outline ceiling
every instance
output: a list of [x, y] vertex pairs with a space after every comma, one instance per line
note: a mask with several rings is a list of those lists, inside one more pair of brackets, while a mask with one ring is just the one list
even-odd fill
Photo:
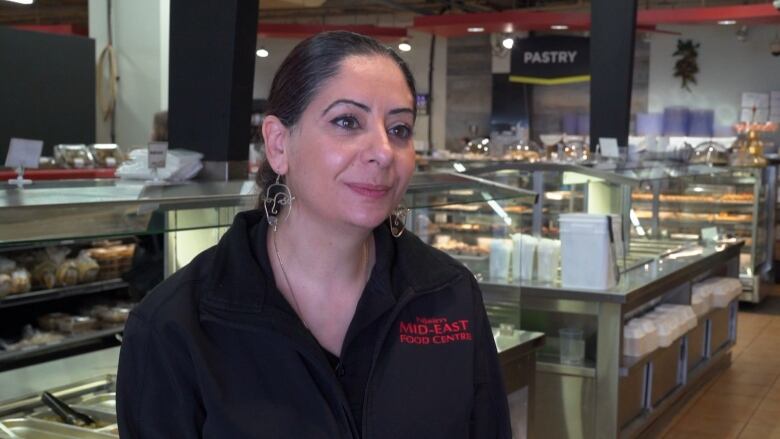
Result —
[[[358, 16], [385, 14], [402, 14], [420, 16], [447, 14], [500, 12], [515, 9], [583, 12], [588, 10], [588, 0], [260, 0], [260, 22], [292, 23], [325, 21], [326, 17], [330, 20], [334, 17]], [[44, 25], [57, 24], [68, 24], [86, 27], [88, 22], [88, 0], [35, 0], [34, 5], [22, 5], [0, 0], [0, 24], [40, 24]], [[639, 9], [648, 9], [678, 7], [693, 7], [743, 4], [750, 3], [769, 3], [769, 0], [638, 0]]]

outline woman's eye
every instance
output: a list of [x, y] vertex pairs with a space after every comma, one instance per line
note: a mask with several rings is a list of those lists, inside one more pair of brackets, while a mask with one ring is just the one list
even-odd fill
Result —
[[360, 127], [358, 120], [353, 116], [342, 116], [332, 120], [331, 122], [338, 127], [344, 129], [351, 130], [356, 129]]
[[389, 130], [391, 135], [401, 139], [407, 139], [411, 137], [412, 133], [411, 128], [405, 125], [399, 125], [393, 127]]

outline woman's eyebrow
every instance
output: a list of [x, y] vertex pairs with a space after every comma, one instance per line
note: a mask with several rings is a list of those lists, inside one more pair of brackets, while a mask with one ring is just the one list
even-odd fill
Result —
[[388, 114], [393, 115], [401, 113], [405, 113], [414, 114], [414, 111], [410, 108], [405, 107], [403, 108], [399, 108], [393, 109], [388, 112]]
[[341, 104], [346, 104], [355, 106], [369, 113], [372, 111], [369, 106], [365, 104], [353, 100], [347, 99], [338, 99], [330, 104], [322, 113], [323, 116], [331, 109], [335, 106]]

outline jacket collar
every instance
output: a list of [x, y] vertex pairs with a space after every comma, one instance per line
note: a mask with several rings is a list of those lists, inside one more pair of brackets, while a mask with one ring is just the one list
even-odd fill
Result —
[[[246, 312], [262, 312], [267, 291], [275, 287], [265, 249], [265, 240], [268, 225], [261, 210], [251, 210], [237, 214], [232, 225], [216, 246], [211, 269], [206, 278], [206, 289], [203, 299], [206, 303], [227, 311]], [[374, 234], [383, 234], [377, 239], [394, 245], [393, 260], [389, 262], [394, 293], [398, 297], [404, 291], [411, 289], [416, 294], [436, 289], [454, 280], [463, 273], [462, 269], [449, 257], [425, 244], [411, 232], [407, 231], [399, 238], [392, 238], [386, 222], [376, 228]], [[258, 226], [256, 239], [252, 240], [251, 233], [254, 226]], [[260, 245], [260, 251], [253, 252], [252, 245]], [[257, 257], [266, 259], [258, 261]]]

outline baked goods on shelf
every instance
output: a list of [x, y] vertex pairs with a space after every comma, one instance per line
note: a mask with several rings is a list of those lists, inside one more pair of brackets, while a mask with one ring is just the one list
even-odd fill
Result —
[[31, 283], [30, 274], [26, 269], [20, 268], [15, 270], [11, 274], [11, 290], [10, 294], [19, 294], [24, 293], [30, 291], [31, 287]]
[[[753, 194], [749, 193], [726, 193], [728, 194], [710, 195], [672, 194], [659, 194], [659, 201], [663, 203], [738, 203], [751, 204], [754, 199]], [[633, 201], [644, 201], [649, 202], [653, 200], [653, 193], [636, 192], [631, 195]]]
[[754, 200], [754, 195], [751, 193], [735, 193], [731, 194], [723, 194], [721, 197], [721, 201], [726, 202], [739, 203], [752, 204]]
[[443, 231], [469, 232], [489, 232], [489, 226], [485, 226], [478, 224], [471, 224], [467, 223], [461, 224], [448, 223], [444, 224], [438, 224], [438, 227]]
[[450, 239], [443, 242], [436, 242], [433, 246], [445, 252], [458, 255], [481, 256], [485, 256], [489, 253], [476, 245], [470, 245], [458, 240]]
[[12, 284], [11, 275], [4, 273], [0, 273], [0, 299], [10, 294], [12, 289]]
[[78, 265], [74, 259], [65, 259], [58, 267], [56, 272], [57, 284], [62, 286], [66, 286], [77, 285], [79, 278], [79, 274]]
[[748, 214], [735, 214], [727, 212], [720, 212], [715, 216], [715, 220], [719, 222], [736, 223], [747, 223], [752, 221], [752, 215]]

